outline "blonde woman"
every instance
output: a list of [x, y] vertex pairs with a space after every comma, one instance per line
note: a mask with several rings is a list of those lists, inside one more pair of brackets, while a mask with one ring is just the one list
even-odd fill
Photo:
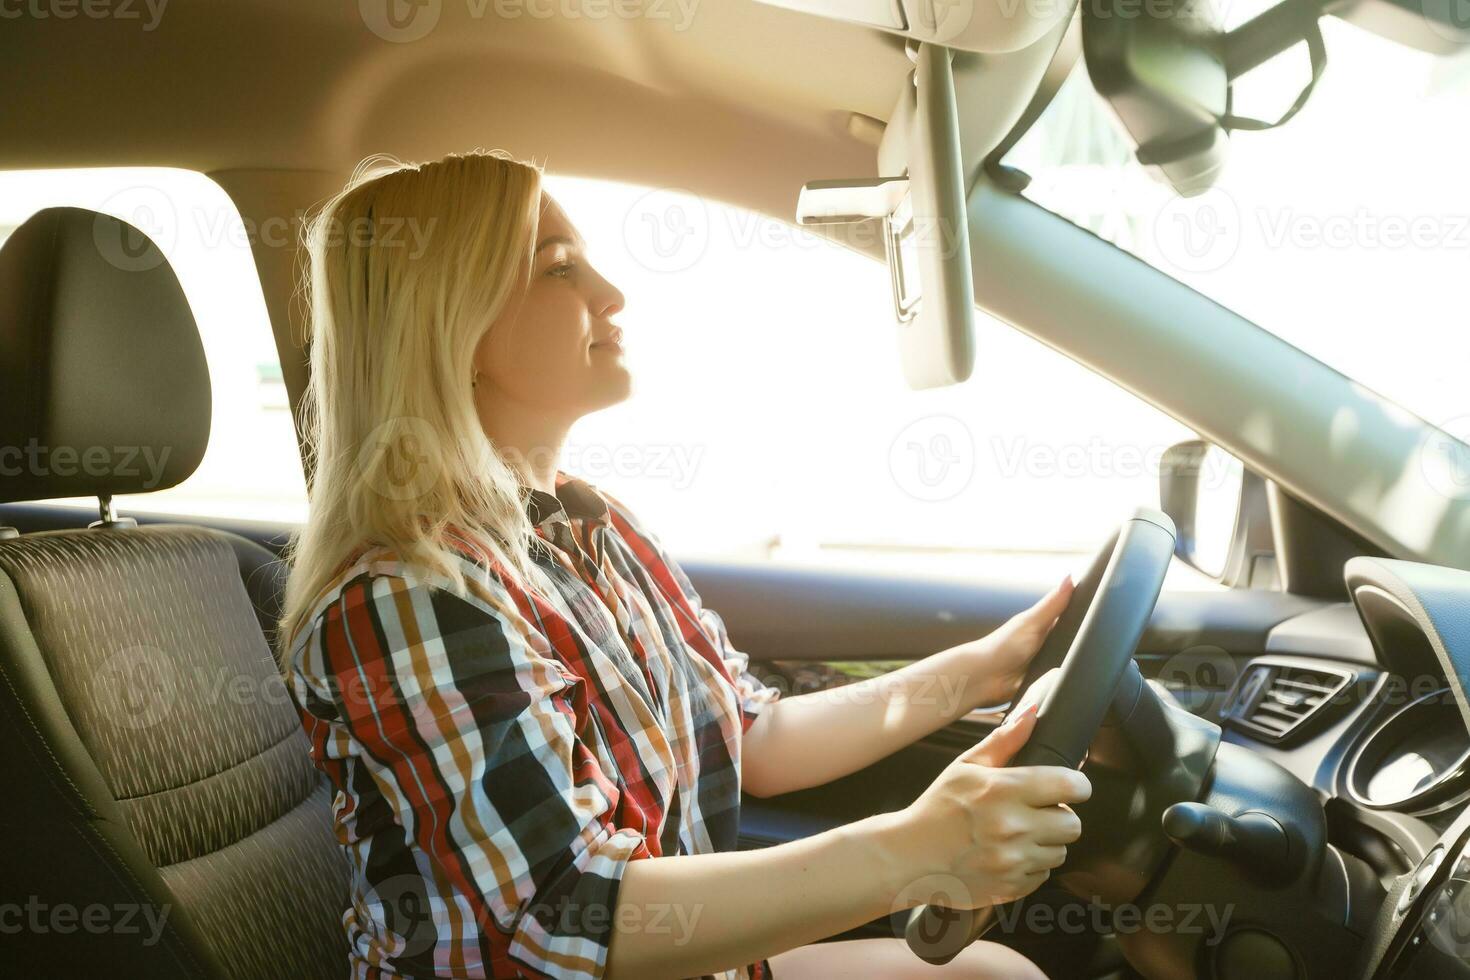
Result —
[[[353, 977], [923, 976], [1032, 978], [1041, 974], [1027, 959], [997, 944], [977, 943], [944, 969], [924, 966], [897, 939], [810, 944], [926, 899], [935, 881], [959, 884], [978, 906], [1032, 892], [1081, 832], [1069, 805], [1089, 795], [1087, 779], [1076, 770], [1002, 768], [1035, 724], [1029, 713], [956, 760], [912, 806], [775, 848], [735, 852], [741, 789], [761, 797], [818, 785], [863, 768], [979, 705], [1007, 700], [1071, 593], [1069, 580], [990, 636], [935, 655], [884, 678], [874, 697], [779, 699], [758, 681], [675, 562], [623, 504], [557, 469], [560, 448], [573, 421], [629, 395], [620, 292], [589, 263], [574, 224], [541, 189], [538, 168], [497, 154], [468, 153], [421, 165], [374, 162], [322, 208], [309, 231], [312, 371], [307, 421], [314, 464], [311, 517], [294, 545], [279, 651], [318, 765], [335, 784], [335, 827], [355, 873], [344, 923]], [[947, 708], [907, 695], [939, 674], [965, 697]]]

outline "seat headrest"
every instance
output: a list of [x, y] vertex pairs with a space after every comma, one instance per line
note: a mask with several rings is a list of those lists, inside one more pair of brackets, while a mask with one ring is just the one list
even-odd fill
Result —
[[0, 250], [0, 502], [147, 492], [175, 486], [194, 472], [207, 446], [211, 416], [210, 378], [196, 322], [174, 272], [155, 244], [133, 226], [107, 215], [80, 208], [62, 207], [40, 210], [11, 234]]

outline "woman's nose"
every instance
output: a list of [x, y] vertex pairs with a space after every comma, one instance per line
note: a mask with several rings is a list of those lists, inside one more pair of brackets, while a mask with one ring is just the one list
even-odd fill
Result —
[[591, 307], [594, 313], [601, 318], [611, 317], [623, 309], [625, 301], [623, 294], [609, 282], [599, 276], [599, 285], [592, 297]]

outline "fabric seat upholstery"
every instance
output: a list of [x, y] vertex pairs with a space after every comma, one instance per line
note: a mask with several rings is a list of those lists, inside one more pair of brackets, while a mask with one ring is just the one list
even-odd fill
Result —
[[[285, 569], [271, 553], [244, 538], [196, 526], [124, 524], [0, 537], [0, 732], [4, 732], [8, 803], [0, 807], [0, 902], [23, 907], [21, 929], [0, 935], [0, 968], [15, 975], [282, 978], [343, 976], [347, 953], [340, 922], [347, 899], [347, 865], [332, 831], [329, 786], [310, 762], [304, 734], [265, 637], [274, 624]], [[32, 371], [0, 394], [0, 444], [171, 448], [177, 459], [151, 487], [124, 467], [74, 476], [34, 472], [0, 489], [0, 502], [163, 489], [185, 478], [201, 456], [208, 433], [209, 383], [192, 314], [163, 256], [120, 270], [97, 241], [137, 233], [117, 220], [78, 209], [49, 209], [29, 220], [0, 250], [0, 285], [26, 285], [26, 297], [0, 294], [0, 356], [26, 352]], [[99, 399], [87, 399], [99, 379], [117, 390]], [[132, 352], [120, 361], [110, 351], [125, 343]]]

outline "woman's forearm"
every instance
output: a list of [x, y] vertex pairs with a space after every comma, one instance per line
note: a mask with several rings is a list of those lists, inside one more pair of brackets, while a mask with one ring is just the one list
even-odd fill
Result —
[[1032, 606], [1014, 616], [986, 637], [945, 650], [891, 673], [856, 684], [786, 699], [767, 706], [745, 736], [742, 749], [742, 787], [755, 796], [770, 796], [822, 784], [861, 769], [943, 727], [977, 707], [1007, 701], [1014, 695], [1031, 661], [1071, 597], [1073, 586], [1068, 576]]
[[949, 724], [980, 704], [985, 696], [977, 679], [976, 652], [954, 647], [879, 677], [841, 687], [780, 700], [766, 707], [746, 735], [742, 747], [742, 787], [755, 796], [770, 796], [819, 785], [859, 770]]
[[626, 867], [619, 892], [608, 966], [608, 977], [683, 977], [703, 975], [737, 967], [842, 932], [889, 913], [902, 902], [906, 886], [923, 872], [907, 852], [900, 814], [882, 814], [811, 837], [764, 849], [634, 861]]

